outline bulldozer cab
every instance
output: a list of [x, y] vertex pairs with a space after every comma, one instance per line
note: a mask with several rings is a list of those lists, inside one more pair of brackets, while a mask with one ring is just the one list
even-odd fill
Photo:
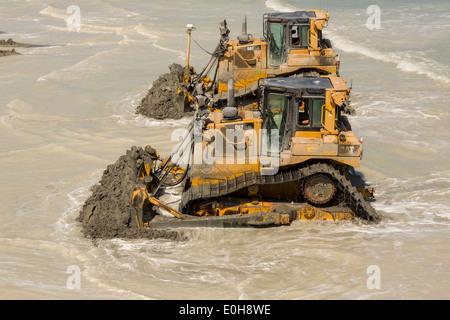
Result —
[[212, 78], [215, 83], [214, 90], [209, 91], [211, 101], [222, 101], [227, 98], [228, 84], [228, 79], [235, 78], [235, 97], [247, 97], [255, 94], [258, 89], [258, 80], [273, 77], [293, 77], [329, 75], [338, 75], [338, 59], [332, 48], [330, 41], [322, 38], [322, 31], [329, 19], [329, 14], [320, 10], [310, 10], [285, 13], [267, 13], [263, 15], [263, 37], [255, 37], [247, 32], [247, 20], [244, 14], [242, 32], [235, 40], [228, 39], [228, 34], [218, 47], [222, 49], [212, 55], [218, 60], [208, 65], [204, 69], [212, 71], [212, 67], [217, 63], [215, 74]]
[[262, 141], [262, 145], [268, 149], [271, 156], [279, 154], [281, 165], [291, 165], [312, 159], [325, 159], [353, 166], [359, 166], [361, 151], [361, 144], [351, 130], [347, 120], [342, 111], [349, 90], [344, 79], [334, 76], [321, 76], [323, 77], [285, 78], [271, 78], [265, 79], [261, 87], [262, 91], [262, 101], [260, 106], [263, 120], [262, 127], [265, 131], [267, 136], [266, 141]]
[[338, 134], [341, 117], [340, 106], [335, 103], [332, 99], [331, 90], [334, 89], [330, 78], [325, 77], [321, 78], [270, 78], [264, 80], [263, 88], [263, 101], [262, 105], [263, 123], [263, 129], [267, 130], [268, 137], [267, 141], [269, 150], [276, 151], [271, 145], [275, 141], [271, 139], [271, 135], [277, 134], [279, 138], [279, 145], [278, 152], [289, 149], [290, 139], [295, 136], [299, 136], [310, 135], [316, 131], [318, 135], [325, 132], [328, 134]]
[[318, 10], [312, 11], [301, 11], [285, 13], [273, 13], [265, 14], [263, 18], [264, 28], [264, 36], [268, 44], [268, 62], [270, 67], [277, 67], [287, 62], [289, 53], [293, 53], [292, 49], [299, 52], [307, 50], [321, 50], [329, 47], [328, 42], [322, 38], [322, 29], [326, 21], [328, 21], [328, 14]]

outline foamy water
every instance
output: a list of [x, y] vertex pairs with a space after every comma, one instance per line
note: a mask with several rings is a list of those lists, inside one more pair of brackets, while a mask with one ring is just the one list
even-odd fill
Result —
[[[370, 30], [366, 27], [368, 5], [355, 1], [322, 1], [317, 3], [332, 16], [326, 31], [341, 59], [341, 75], [352, 85], [352, 103], [358, 113], [350, 119], [356, 135], [364, 138], [364, 154], [361, 171], [376, 190], [375, 208], [386, 218], [381, 224], [368, 226], [345, 222], [334, 223], [296, 222], [288, 227], [272, 229], [189, 229], [187, 241], [153, 240], [126, 241], [118, 239], [94, 243], [82, 237], [80, 225], [76, 221], [78, 212], [105, 168], [134, 145], [143, 146], [150, 144], [162, 155], [169, 155], [176, 142], [169, 140], [174, 129], [185, 127], [190, 120], [160, 121], [136, 115], [134, 110], [159, 74], [166, 72], [173, 61], [184, 65], [186, 54], [186, 24], [192, 23], [197, 27], [192, 36], [205, 50], [213, 50], [219, 38], [219, 23], [226, 17], [234, 39], [241, 31], [241, 14], [248, 14], [249, 33], [262, 37], [262, 16], [264, 12], [312, 9], [310, 2], [276, 0], [217, 2], [196, 1], [167, 3], [139, 0], [107, 2], [76, 1], [82, 12], [79, 32], [67, 29], [67, 2], [57, 0], [48, 2], [18, 1], [0, 4], [0, 38], [49, 46], [18, 49], [21, 55], [0, 58], [0, 130], [2, 138], [0, 156], [0, 298], [46, 299], [330, 299], [449, 299], [449, 280], [450, 174], [448, 163], [450, 146], [448, 96], [450, 87], [448, 18], [449, 4], [438, 0], [412, 4], [408, 1], [380, 2], [382, 29]], [[381, 289], [371, 289], [367, 287], [368, 267], [377, 265], [381, 272]], [[197, 70], [202, 69], [209, 56], [193, 42], [191, 61]], [[80, 288], [70, 289], [67, 283], [69, 266], [77, 266], [82, 274]], [[169, 193], [166, 200], [176, 202], [176, 194]]]

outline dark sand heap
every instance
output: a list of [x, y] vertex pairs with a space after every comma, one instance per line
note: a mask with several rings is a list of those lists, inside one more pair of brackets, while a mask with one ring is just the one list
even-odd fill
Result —
[[16, 52], [14, 48], [11, 50], [0, 50], [0, 56], [2, 56], [17, 55], [21, 53]]
[[149, 156], [142, 148], [134, 146], [123, 155], [113, 164], [107, 166], [99, 183], [92, 188], [92, 194], [86, 201], [83, 206], [77, 219], [82, 225], [83, 234], [88, 238], [94, 239], [102, 239], [123, 238], [127, 239], [158, 238], [164, 238], [174, 240], [182, 240], [183, 236], [179, 232], [168, 230], [140, 229], [134, 226], [135, 217], [132, 210], [131, 202], [133, 190], [137, 185], [136, 181], [139, 165]]
[[40, 47], [44, 45], [36, 45], [32, 44], [24, 43], [17, 42], [10, 38], [6, 40], [2, 39], [0, 39], [0, 46], [3, 47]]
[[0, 39], [0, 46], [20, 46], [25, 45], [14, 41], [10, 38], [8, 40]]
[[19, 53], [14, 48], [15, 47], [19, 46], [23, 46], [25, 44], [21, 44], [14, 41], [11, 38], [7, 40], [1, 39], [0, 40], [0, 47], [13, 47], [13, 48], [12, 50], [0, 50], [0, 56], [18, 55]]
[[176, 101], [179, 85], [181, 81], [183, 73], [183, 67], [180, 65], [175, 63], [169, 66], [170, 73], [163, 74], [155, 81], [145, 97], [142, 100], [140, 105], [136, 109], [136, 113], [151, 118], [160, 120], [167, 119], [180, 119], [187, 116], [193, 115], [193, 113], [189, 113], [182, 111], [180, 111]]
[[[35, 47], [40, 47], [43, 45], [36, 45], [25, 43], [20, 43], [15, 41], [10, 38], [6, 40], [0, 38], [0, 57], [3, 56], [16, 55], [21, 54], [14, 49], [20, 47], [24, 48]], [[12, 48], [12, 50], [6, 49], [8, 48]]]
[[13, 47], [23, 47], [28, 45], [25, 43], [15, 42], [13, 39], [9, 38], [8, 40], [0, 39], [0, 46]]

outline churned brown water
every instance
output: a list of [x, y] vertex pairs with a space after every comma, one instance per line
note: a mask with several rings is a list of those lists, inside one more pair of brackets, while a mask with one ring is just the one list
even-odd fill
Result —
[[[378, 2], [381, 13], [380, 29], [367, 29], [367, 6], [357, 1], [322, 1], [322, 9], [327, 8], [331, 18], [326, 31], [341, 59], [341, 76], [353, 83], [352, 102], [357, 114], [349, 118], [356, 135], [364, 138], [364, 156], [361, 171], [376, 190], [377, 201], [372, 205], [385, 216], [381, 223], [370, 225], [347, 222], [294, 222], [291, 226], [271, 229], [188, 229], [184, 239], [114, 239], [94, 241], [84, 238], [77, 218], [80, 210], [107, 166], [113, 163], [132, 146], [152, 145], [161, 155], [168, 155], [176, 142], [170, 139], [173, 131], [186, 125], [190, 119], [164, 121], [138, 116], [135, 110], [153, 82], [174, 62], [184, 65], [186, 46], [185, 24], [192, 23], [198, 28], [192, 36], [204, 49], [212, 51], [218, 41], [220, 21], [227, 18], [232, 38], [240, 34], [241, 13], [248, 14], [249, 33], [262, 37], [262, 15], [266, 12], [313, 8], [305, 1], [240, 1], [234, 2], [176, 1], [169, 3], [136, 0], [108, 2], [77, 1], [81, 17], [80, 31], [70, 31], [65, 19], [71, 15], [66, 2], [55, 0], [46, 3], [19, 1], [0, 4], [0, 38], [48, 46], [16, 49], [20, 54], [0, 58], [0, 298], [47, 299], [448, 299], [450, 290], [449, 229], [450, 225], [449, 114], [449, 36], [444, 27], [448, 20], [449, 5], [441, 1], [429, 1], [423, 5], [408, 1]], [[191, 62], [198, 71], [202, 69], [209, 56], [193, 42]]]

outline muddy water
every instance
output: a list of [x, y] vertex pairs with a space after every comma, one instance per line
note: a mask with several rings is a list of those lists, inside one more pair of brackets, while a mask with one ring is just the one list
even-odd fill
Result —
[[[381, 29], [370, 30], [366, 26], [368, 4], [357, 1], [320, 1], [332, 16], [326, 31], [341, 59], [341, 75], [350, 83], [353, 79], [352, 102], [357, 111], [350, 119], [355, 133], [364, 140], [363, 174], [376, 189], [375, 207], [385, 218], [383, 222], [370, 226], [346, 222], [339, 223], [295, 222], [291, 226], [273, 229], [189, 229], [187, 240], [106, 240], [95, 243], [83, 238], [77, 216], [93, 185], [100, 179], [104, 169], [132, 146], [150, 144], [165, 156], [176, 143], [169, 140], [173, 130], [185, 126], [189, 120], [161, 121], [138, 116], [134, 110], [159, 74], [167, 72], [171, 62], [184, 63], [186, 47], [185, 24], [195, 23], [194, 39], [207, 50], [213, 50], [218, 39], [218, 23], [226, 17], [234, 39], [239, 34], [241, 14], [247, 12], [250, 33], [261, 35], [261, 17], [264, 12], [309, 9], [307, 1], [261, 1], [209, 2], [201, 1], [162, 3], [158, 1], [76, 1], [82, 13], [79, 32], [67, 29], [67, 2], [54, 0], [46, 3], [19, 1], [0, 4], [1, 38], [50, 46], [17, 49], [22, 55], [0, 57], [0, 298], [45, 299], [327, 299], [448, 299], [450, 290], [449, 228], [450, 224], [449, 116], [449, 36], [445, 29], [448, 19], [449, 5], [442, 1], [414, 1], [378, 2], [381, 12]], [[199, 71], [209, 56], [193, 43], [191, 62]], [[80, 272], [79, 282], [74, 281], [74, 270]]]

